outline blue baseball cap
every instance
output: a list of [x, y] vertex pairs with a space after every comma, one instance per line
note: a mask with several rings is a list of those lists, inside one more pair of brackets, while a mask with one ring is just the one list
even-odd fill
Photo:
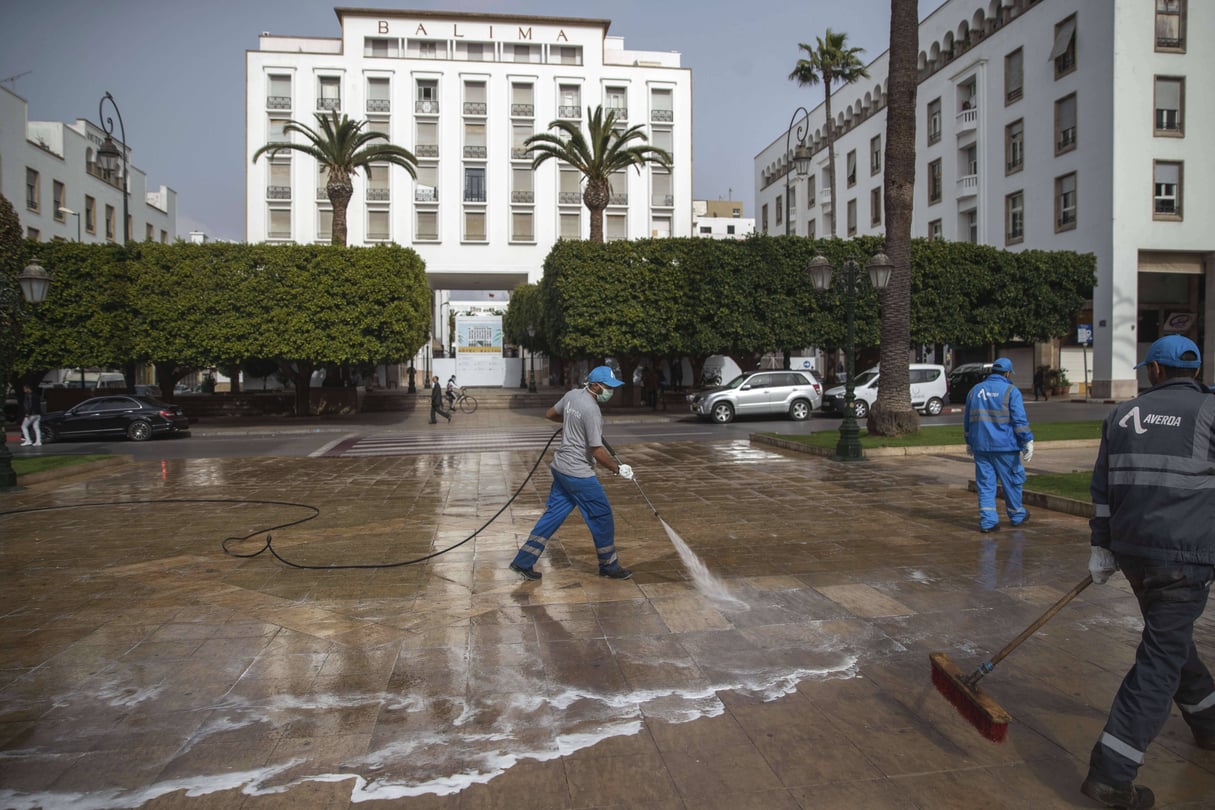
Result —
[[[1196, 369], [1201, 368], [1201, 356], [1197, 345], [1187, 337], [1176, 334], [1172, 334], [1159, 339], [1152, 344], [1144, 360], [1134, 368], [1140, 368], [1154, 362], [1164, 366], [1175, 368]], [[1187, 358], [1186, 354], [1193, 355]]]
[[1013, 372], [1013, 364], [1008, 358], [1002, 357], [994, 361], [991, 368], [994, 373], [1009, 373]]
[[587, 383], [598, 383], [614, 388], [623, 385], [623, 381], [616, 379], [613, 372], [610, 367], [604, 365], [595, 368], [590, 372], [587, 378]]

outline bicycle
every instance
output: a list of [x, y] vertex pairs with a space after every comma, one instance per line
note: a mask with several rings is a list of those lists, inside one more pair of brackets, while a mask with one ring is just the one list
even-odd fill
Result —
[[447, 396], [449, 404], [449, 410], [453, 411], [457, 406], [464, 414], [472, 414], [477, 410], [478, 404], [476, 398], [467, 393], [465, 389], [457, 385], [453, 385], [448, 389]]

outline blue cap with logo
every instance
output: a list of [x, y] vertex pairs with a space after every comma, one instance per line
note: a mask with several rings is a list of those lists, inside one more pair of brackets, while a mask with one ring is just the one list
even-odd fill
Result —
[[1013, 364], [1008, 358], [1002, 357], [995, 360], [992, 365], [992, 371], [996, 373], [1009, 373], [1013, 372]]
[[1154, 362], [1164, 366], [1175, 368], [1196, 369], [1201, 368], [1201, 356], [1197, 345], [1190, 339], [1182, 335], [1172, 334], [1159, 339], [1152, 344], [1144, 360], [1134, 368], [1140, 368]]
[[615, 377], [612, 369], [605, 365], [594, 368], [589, 374], [587, 378], [587, 383], [598, 383], [614, 388], [623, 385], [623, 382]]

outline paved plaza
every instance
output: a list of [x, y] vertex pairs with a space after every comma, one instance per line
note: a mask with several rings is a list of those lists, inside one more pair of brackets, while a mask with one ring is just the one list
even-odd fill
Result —
[[[1085, 519], [1037, 508], [1024, 528], [979, 535], [975, 496], [964, 489], [971, 467], [962, 453], [846, 464], [744, 441], [629, 444], [618, 448], [639, 482], [604, 480], [615, 509], [618, 551], [633, 580], [600, 579], [588, 531], [572, 515], [538, 564], [543, 582], [526, 583], [505, 567], [542, 510], [551, 479], [535, 448], [383, 457], [221, 459], [128, 463], [0, 495], [0, 517], [1, 624], [0, 808], [409, 808], [784, 810], [803, 808], [1063, 808], [1095, 806], [1078, 792], [1091, 746], [1135, 647], [1141, 622], [1125, 579], [1090, 588], [986, 678], [983, 686], [1014, 718], [1004, 744], [987, 742], [932, 688], [928, 652], [942, 650], [968, 669], [998, 650], [1086, 574], [1088, 539]], [[1167, 808], [1215, 807], [1215, 753], [1198, 750], [1175, 715], [1150, 750], [1140, 778]], [[272, 531], [274, 551], [301, 569], [262, 555], [240, 559], [222, 552], [224, 539], [307, 518], [315, 519]], [[729, 593], [724, 597], [697, 586], [661, 521], [689, 546]], [[1031, 469], [1084, 469], [1096, 451], [1040, 446]], [[474, 416], [461, 427], [544, 426], [538, 417], [487, 413]], [[1209, 614], [1197, 627], [1199, 648], [1215, 660], [1215, 619]], [[324, 570], [331, 565], [373, 566], [409, 561], [474, 538], [421, 564]], [[248, 554], [264, 545], [258, 535], [230, 546]], [[401, 430], [428, 430], [415, 414]]]

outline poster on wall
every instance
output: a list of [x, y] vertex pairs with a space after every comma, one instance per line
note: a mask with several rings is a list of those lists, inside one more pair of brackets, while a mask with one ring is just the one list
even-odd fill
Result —
[[500, 387], [504, 384], [505, 364], [503, 356], [502, 316], [484, 315], [473, 316], [457, 314], [455, 323], [456, 331], [456, 373], [459, 384], [463, 386], [495, 386]]

